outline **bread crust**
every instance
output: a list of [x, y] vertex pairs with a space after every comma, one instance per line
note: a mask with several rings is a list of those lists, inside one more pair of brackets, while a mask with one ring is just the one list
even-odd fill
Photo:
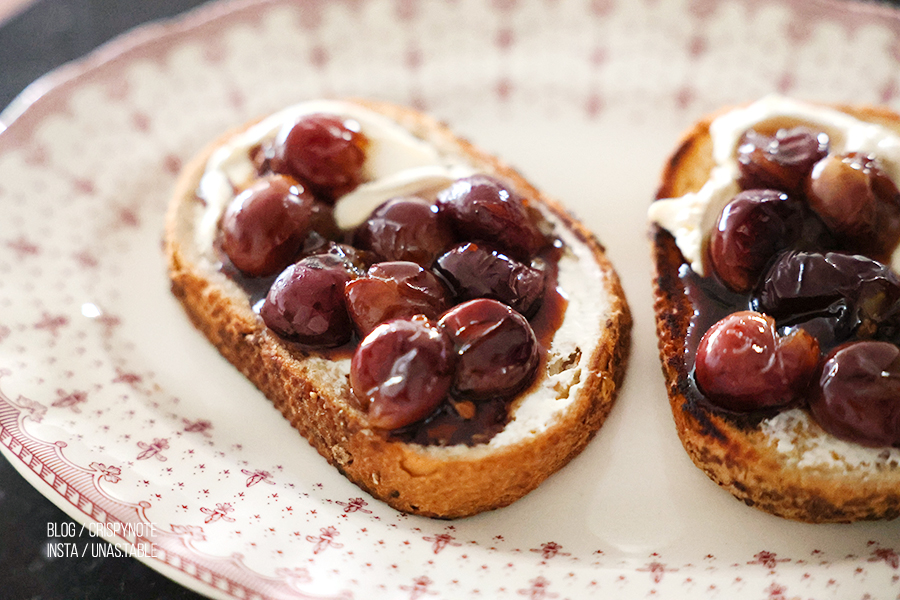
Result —
[[[686, 337], [694, 308], [678, 271], [687, 263], [669, 232], [654, 224], [649, 229], [652, 247], [654, 306], [660, 358], [670, 404], [679, 437], [691, 460], [714, 481], [748, 505], [788, 519], [818, 523], [892, 519], [900, 515], [900, 465], [895, 461], [876, 466], [849, 468], [838, 459], [831, 465], [800, 466], [799, 455], [790, 456], [778, 449], [776, 440], [767, 434], [760, 420], [737, 419], [711, 407], [694, 386], [686, 356]], [[708, 178], [713, 165], [710, 123], [726, 109], [699, 121], [686, 131], [663, 169], [656, 199], [677, 197], [699, 190]], [[900, 116], [883, 107], [863, 106], [833, 106], [858, 118], [879, 123], [900, 131]], [[801, 435], [808, 444], [826, 443], [832, 438], [813, 422]]]
[[581, 451], [606, 419], [622, 381], [630, 340], [631, 317], [618, 277], [596, 238], [554, 201], [541, 194], [511, 167], [453, 134], [444, 124], [413, 110], [389, 104], [356, 100], [352, 101], [387, 116], [416, 135], [443, 150], [464, 156], [479, 170], [502, 177], [526, 197], [537, 199], [589, 247], [604, 277], [603, 285], [611, 305], [604, 333], [591, 350], [589, 371], [581, 376], [585, 381], [574, 402], [542, 432], [502, 447], [488, 446], [433, 448], [389, 440], [367, 426], [366, 415], [348, 402], [350, 392], [346, 377], [334, 378], [328, 371], [332, 366], [325, 356], [285, 343], [266, 329], [239, 288], [222, 273], [206, 264], [193, 245], [193, 226], [200, 201], [195, 192], [211, 152], [237, 132], [227, 133], [196, 156], [184, 169], [175, 189], [166, 222], [165, 246], [173, 294], [180, 300], [193, 324], [215, 345], [219, 352], [257, 386], [323, 457], [362, 489], [400, 511], [441, 518], [457, 518], [508, 505], [532, 490]]

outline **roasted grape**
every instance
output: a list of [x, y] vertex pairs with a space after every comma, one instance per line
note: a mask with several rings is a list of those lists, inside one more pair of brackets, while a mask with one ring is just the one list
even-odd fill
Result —
[[356, 187], [361, 182], [368, 141], [360, 130], [359, 123], [352, 119], [343, 119], [336, 116], [321, 114], [303, 116], [296, 122], [283, 127], [276, 139], [269, 166], [274, 172], [288, 174], [307, 184], [318, 195], [325, 199], [333, 200]]
[[738, 183], [742, 189], [774, 189], [793, 194], [803, 191], [804, 183], [814, 164], [828, 154], [829, 140], [827, 134], [798, 127], [790, 129], [781, 129], [773, 136], [769, 136], [752, 129], [745, 133], [739, 145], [737, 155], [740, 172]]
[[455, 392], [464, 397], [474, 399], [484, 399], [492, 397], [507, 397], [520, 391], [531, 382], [539, 364], [539, 346], [527, 319], [504, 304], [494, 300], [480, 299], [460, 304], [448, 311], [440, 320], [440, 325], [447, 331], [457, 350], [459, 357], [454, 385]]
[[332, 347], [342, 345], [352, 338], [353, 326], [347, 310], [344, 295], [345, 285], [354, 275], [342, 258], [330, 255], [315, 255], [301, 260], [285, 269], [273, 283], [260, 310], [260, 314], [267, 326], [284, 338], [314, 347]]
[[775, 190], [755, 189], [739, 193], [724, 209], [720, 215], [709, 242], [709, 254], [714, 272], [727, 287], [738, 292], [748, 292], [754, 287], [768, 264], [779, 252], [791, 246], [802, 234], [804, 213], [802, 204]]
[[549, 242], [538, 224], [540, 218], [536, 212], [529, 209], [521, 197], [498, 180], [486, 175], [477, 175], [455, 181], [451, 186], [439, 194], [437, 204], [440, 212], [463, 239], [486, 242], [520, 260], [526, 260], [534, 255]]
[[355, 232], [354, 246], [371, 251], [384, 261], [411, 261], [428, 268], [437, 256], [453, 244], [454, 236], [449, 226], [439, 217], [436, 205], [418, 197], [404, 197], [390, 200], [377, 208], [371, 215]]
[[769, 270], [753, 304], [760, 310], [775, 317], [780, 323], [797, 324], [813, 319], [824, 319], [830, 324], [834, 343], [841, 343], [853, 334], [872, 335], [880, 324], [900, 310], [900, 279], [885, 265], [863, 256], [838, 253], [788, 252], [779, 257]]
[[407, 317], [422, 314], [430, 318], [436, 318], [450, 306], [450, 293], [437, 276], [413, 262], [403, 261], [377, 263], [370, 268], [365, 276], [352, 280], [346, 285], [345, 292], [349, 312], [360, 334], [365, 336], [381, 323], [394, 318]]
[[331, 207], [318, 202], [305, 188], [289, 177], [277, 175], [261, 179], [235, 197], [226, 209], [221, 222], [222, 238], [222, 249], [236, 267], [245, 274], [256, 277], [276, 274], [292, 262], [309, 234], [317, 230], [327, 235], [332, 233], [335, 228]]
[[810, 174], [806, 189], [807, 202], [849, 251], [887, 260], [900, 239], [900, 194], [896, 185], [880, 166], [877, 160], [867, 155], [853, 153], [839, 156], [831, 155], [817, 162]]
[[546, 274], [544, 270], [518, 261], [497, 250], [475, 243], [463, 243], [453, 248], [438, 258], [435, 264], [435, 270], [446, 279], [459, 299], [464, 301], [479, 298], [491, 298], [507, 304], [527, 317], [531, 317], [540, 306], [545, 288]]
[[818, 364], [819, 348], [816, 339], [801, 329], [794, 330], [783, 336], [776, 333], [775, 320], [767, 315], [751, 311], [742, 311], [731, 314], [714, 324], [701, 339], [696, 355], [695, 376], [698, 387], [711, 403], [729, 410], [745, 412], [786, 406], [799, 399], [806, 390]]
[[420, 315], [409, 319], [397, 319], [378, 325], [360, 344], [351, 361], [350, 382], [353, 392], [368, 413], [369, 421], [374, 428], [389, 430], [406, 426], [428, 417], [446, 398], [453, 379], [456, 358], [451, 340], [445, 331], [431, 320]]
[[900, 446], [900, 348], [887, 342], [869, 341], [860, 341], [841, 346], [832, 351], [825, 359], [816, 389], [810, 400], [810, 408], [815, 419], [825, 430], [839, 438], [867, 446]]

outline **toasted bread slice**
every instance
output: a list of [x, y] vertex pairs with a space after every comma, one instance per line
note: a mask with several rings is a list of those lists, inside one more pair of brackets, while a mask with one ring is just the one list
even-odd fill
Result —
[[196, 193], [211, 154], [245, 128], [227, 134], [204, 150], [185, 167], [172, 198], [166, 224], [165, 245], [173, 294], [180, 300], [192, 322], [238, 370], [250, 379], [324, 458], [359, 487], [400, 511], [441, 518], [458, 518], [505, 506], [531, 491], [580, 452], [605, 421], [622, 380], [629, 345], [631, 318], [620, 283], [603, 247], [588, 230], [506, 164], [454, 135], [446, 126], [418, 112], [394, 105], [356, 100], [343, 103], [356, 111], [370, 111], [387, 118], [438, 150], [441, 155], [470, 165], [474, 170], [502, 178], [541, 211], [554, 225], [566, 248], [560, 263], [559, 284], [568, 300], [564, 321], [556, 332], [536, 383], [514, 400], [506, 427], [487, 442], [475, 445], [427, 446], [397, 441], [370, 427], [365, 413], [350, 401], [349, 358], [338, 358], [287, 343], [265, 327], [242, 288], [224, 274], [207, 236], [198, 235], [207, 206]]
[[[654, 304], [660, 356], [669, 399], [679, 437], [692, 461], [719, 485], [750, 506], [793, 520], [822, 523], [896, 518], [900, 513], [900, 451], [896, 448], [870, 448], [837, 439], [824, 431], [804, 408], [796, 408], [773, 415], [736, 415], [714, 408], [697, 389], [692, 376], [693, 361], [691, 343], [695, 346], [703, 332], [691, 331], [695, 307], [686, 287], [686, 273], [691, 265], [670, 232], [653, 222], [650, 227], [654, 273]], [[728, 109], [702, 119], [687, 130], [663, 169], [657, 199], [675, 198], [698, 191], [707, 182], [716, 163], [710, 127], [714, 120], [732, 109]], [[900, 131], [900, 116], [880, 107], [835, 107], [847, 114]]]

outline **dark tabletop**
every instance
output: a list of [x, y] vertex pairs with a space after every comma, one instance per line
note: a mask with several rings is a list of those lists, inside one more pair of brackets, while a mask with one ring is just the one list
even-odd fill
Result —
[[[91, 558], [89, 551], [85, 557], [68, 556], [48, 558], [48, 545], [62, 541], [75, 543], [78, 548], [93, 547], [102, 542], [85, 534], [74, 538], [63, 537], [69, 528], [80, 530], [64, 513], [27, 483], [6, 460], [0, 457], [0, 598], [12, 600], [35, 600], [176, 599], [195, 599], [200, 597], [133, 559], [120, 557]], [[0, 107], [5, 107], [32, 81], [63, 63], [81, 56], [116, 35], [144, 22], [177, 14], [204, 3], [200, 0], [39, 0], [0, 26]], [[900, 0], [884, 3], [900, 5]]]
[[[0, 457], [0, 600], [105, 600], [109, 599], [160, 600], [182, 600], [203, 598], [131, 558], [109, 556], [93, 558], [94, 550], [104, 542], [85, 533], [74, 538], [66, 536], [75, 523], [21, 477], [4, 458]], [[177, 14], [203, 3], [199, 0], [39, 0], [0, 26], [0, 107], [5, 107], [32, 81], [63, 63], [81, 56], [116, 35], [144, 22]], [[73, 543], [78, 550], [89, 549], [83, 557], [63, 556], [48, 558], [48, 545], [62, 542]]]

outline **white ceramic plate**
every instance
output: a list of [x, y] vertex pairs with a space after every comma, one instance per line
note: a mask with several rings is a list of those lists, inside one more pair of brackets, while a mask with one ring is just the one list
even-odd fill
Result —
[[[692, 467], [674, 433], [656, 354], [645, 216], [662, 164], [681, 130], [706, 111], [775, 91], [823, 101], [883, 102], [900, 109], [900, 18], [891, 12], [849, 3], [738, 1], [562, 1], [460, 0], [439, 3], [391, 0], [319, 1], [212, 4], [177, 21], [142, 28], [35, 83], [3, 116], [0, 158], [0, 451], [49, 499], [83, 524], [106, 523], [103, 533], [123, 549], [144, 540], [145, 563], [196, 590], [219, 598], [645, 598], [897, 598], [900, 588], [900, 522], [821, 527], [788, 522], [743, 506]], [[163, 214], [176, 172], [197, 149], [229, 127], [307, 97], [348, 95], [373, 97], [422, 107], [513, 164], [579, 215], [603, 240], [623, 280], [635, 318], [634, 347], [625, 387], [607, 424], [585, 452], [534, 492], [511, 507], [453, 523], [403, 516], [365, 495], [319, 458], [270, 405], [194, 331], [168, 290], [160, 247]]]

